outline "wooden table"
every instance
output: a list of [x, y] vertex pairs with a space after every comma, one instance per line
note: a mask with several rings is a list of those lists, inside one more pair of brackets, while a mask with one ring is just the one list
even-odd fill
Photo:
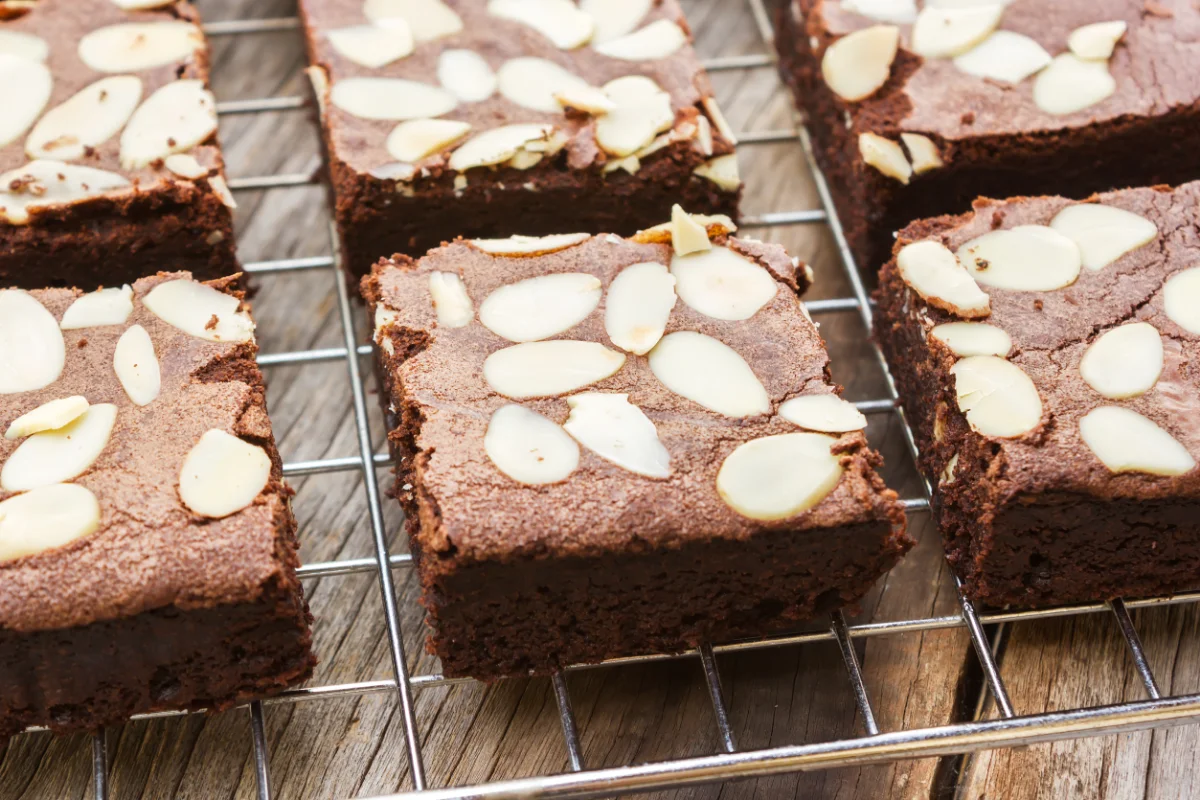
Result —
[[[1066, 798], [1200, 798], [1200, 728], [1184, 728], [951, 758], [787, 776], [666, 793], [673, 798]], [[565, 771], [568, 766], [554, 695], [548, 679], [442, 686], [417, 692], [416, 711], [431, 785], [447, 786]], [[410, 789], [402, 725], [394, 692], [265, 707], [272, 783], [275, 798], [347, 798]], [[567, 677], [588, 767], [613, 766], [719, 752], [720, 744], [700, 663], [690, 658], [641, 666], [609, 667], [573, 673]], [[827, 741], [863, 733], [844, 666], [834, 643], [818, 643], [717, 657], [734, 730], [740, 748]], [[257, 792], [247, 710], [129, 724], [109, 732], [111, 798], [252, 798]], [[1111, 615], [1022, 624], [999, 632], [1001, 668], [1018, 714], [1142, 698], [1143, 689]], [[947, 723], [995, 713], [981, 697], [982, 678], [964, 630], [874, 637], [857, 643], [866, 685], [879, 725], [884, 731]], [[357, 454], [353, 408], [343, 360], [268, 368], [270, 412], [286, 462]], [[306, 587], [316, 619], [317, 685], [392, 678], [378, 581], [366, 573], [309, 581]], [[254, 309], [264, 354], [342, 346], [332, 272], [323, 269], [261, 278]], [[314, 186], [237, 193], [240, 254], [245, 261], [328, 254], [328, 214], [323, 187]], [[295, 478], [303, 560], [307, 563], [374, 555], [364, 491], [357, 471]], [[220, 101], [307, 94], [298, 31], [214, 38], [214, 88]], [[321, 161], [309, 110], [222, 117], [221, 131], [231, 177], [317, 172]], [[17, 737], [0, 751], [0, 799], [63, 800], [90, 797], [91, 747], [88, 736], [60, 738], [40, 734]], [[892, 620], [958, 613], [956, 597], [927, 515], [918, 512], [910, 521], [920, 545], [868, 598], [856, 620]], [[745, 145], [739, 152], [749, 214], [819, 207], [816, 192], [796, 142]], [[1134, 614], [1164, 694], [1200, 689], [1200, 613], [1185, 605]], [[762, 133], [791, 127], [791, 103], [769, 68], [725, 71], [712, 75], [723, 109], [737, 130]], [[885, 397], [883, 380], [856, 313], [818, 317], [832, 353], [834, 374], [854, 400]], [[742, 0], [684, 0], [699, 48], [705, 57], [763, 53], [758, 31]], [[826, 227], [795, 224], [746, 232], [784, 244], [815, 267], [816, 285], [809, 299], [851, 295]], [[921, 494], [895, 414], [873, 415], [869, 435], [887, 459], [887, 479], [907, 498]], [[408, 569], [395, 571], [405, 643], [414, 675], [437, 673], [439, 664], [424, 652], [417, 583]], [[200, 0], [207, 21], [293, 16], [294, 0]], [[407, 551], [398, 508], [384, 503], [394, 553]], [[375, 442], [382, 448], [383, 424], [372, 407]]]

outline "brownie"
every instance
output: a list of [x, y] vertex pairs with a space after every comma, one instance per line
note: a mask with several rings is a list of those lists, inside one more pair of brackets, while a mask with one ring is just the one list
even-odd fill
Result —
[[207, 88], [209, 56], [196, 13], [189, 2], [165, 2], [150, 10], [124, 10], [111, 0], [43, 0], [0, 8], [0, 100], [8, 116], [0, 124], [0, 285], [26, 288], [118, 286], [155, 273], [166, 263], [206, 280], [236, 273], [230, 193], [224, 180], [213, 97]]
[[824, 169], [852, 251], [861, 266], [873, 271], [890, 257], [894, 232], [915, 219], [962, 211], [977, 197], [1057, 194], [1079, 199], [1096, 192], [1131, 186], [1181, 183], [1200, 177], [1200, 70], [1195, 69], [1200, 10], [1191, 0], [1061, 0], [1052, 3], [1024, 0], [951, 9], [951, 3], [923, 2], [919, 15], [914, 0], [791, 0], [777, 16], [780, 66], [807, 118], [817, 162]]
[[1165, 594], [1200, 587], [1200, 430], [1200, 182], [1173, 189], [1162, 187], [1131, 189], [1096, 195], [1078, 203], [1058, 196], [977, 201], [971, 213], [915, 222], [900, 232], [895, 256], [882, 270], [875, 333], [886, 354], [921, 454], [920, 466], [934, 486], [933, 508], [950, 560], [970, 597], [990, 606], [1038, 606]]
[[674, 202], [696, 211], [737, 216], [740, 193], [733, 134], [716, 105], [709, 80], [696, 57], [677, 0], [614, 4], [599, 0], [528, 3], [520, 0], [426, 0], [416, 3], [376, 0], [301, 0], [301, 10], [333, 190], [336, 220], [346, 266], [354, 276], [363, 276], [380, 257], [399, 252], [415, 257], [456, 237], [504, 237], [518, 230], [530, 235], [608, 230], [627, 235], [667, 217]]
[[[777, 246], [728, 237], [728, 219], [704, 229], [692, 221], [688, 256], [674, 256], [669, 232], [658, 228], [626, 240], [611, 234], [455, 241], [415, 261], [401, 255], [378, 263], [362, 288], [374, 317], [390, 445], [398, 464], [395, 493], [404, 508], [431, 632], [428, 646], [447, 674], [482, 678], [553, 671], [569, 664], [655, 652], [677, 651], [708, 641], [761, 636], [860, 599], [910, 546], [902, 506], [875, 471], [881, 460], [862, 435], [866, 420], [831, 382], [823, 342], [796, 295], [809, 284], [808, 272]], [[693, 218], [676, 213], [682, 229]]]
[[0, 740], [29, 726], [47, 726], [57, 732], [95, 729], [143, 712], [204, 708], [215, 711], [276, 691], [309, 677], [313, 664], [309, 614], [297, 576], [296, 526], [266, 412], [263, 379], [255, 362], [254, 324], [227, 280], [203, 284], [182, 273], [160, 273], [123, 287], [87, 294], [74, 289], [0, 290], [0, 484]]

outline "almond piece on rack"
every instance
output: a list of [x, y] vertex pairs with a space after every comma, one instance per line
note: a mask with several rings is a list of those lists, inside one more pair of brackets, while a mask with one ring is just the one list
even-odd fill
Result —
[[970, 318], [987, 317], [990, 313], [990, 301], [988, 295], [983, 292], [951, 251], [939, 242], [927, 240], [909, 244], [902, 248], [897, 257], [897, 267], [902, 278], [909, 287], [931, 305], [961, 317]]
[[1067, 115], [1080, 111], [1103, 101], [1115, 92], [1116, 83], [1109, 71], [1106, 61], [1083, 60], [1071, 53], [1065, 53], [1058, 56], [1043, 70], [1038, 74], [1033, 87], [1033, 97], [1035, 105], [1046, 113], [1054, 115]]
[[493, 129], [477, 134], [458, 147], [452, 154], [448, 163], [451, 169], [461, 173], [473, 168], [500, 164], [510, 159], [522, 149], [527, 149], [530, 144], [547, 140], [553, 130], [553, 126], [542, 124], [515, 124]]
[[399, 20], [406, 22], [412, 37], [417, 43], [430, 41], [455, 34], [463, 30], [463, 23], [458, 14], [441, 0], [364, 0], [363, 11], [368, 20], [382, 27], [387, 27]]
[[867, 425], [867, 419], [853, 404], [834, 394], [813, 394], [797, 396], [781, 404], [778, 411], [779, 416], [786, 420], [806, 429], [827, 433], [842, 433], [865, 429]]
[[29, 158], [51, 158], [61, 160], [71, 160], [83, 157], [88, 148], [102, 144], [120, 131], [134, 112], [142, 97], [142, 80], [136, 76], [123, 75], [104, 78], [94, 82], [43, 115], [27, 137], [25, 148]]
[[432, 271], [429, 278], [429, 290], [439, 326], [453, 328], [466, 327], [474, 318], [474, 308], [461, 277], [455, 273]]
[[1093, 410], [1080, 419], [1079, 428], [1082, 440], [1103, 464], [1113, 473], [1137, 472], [1163, 476], [1178, 476], [1192, 471], [1196, 465], [1195, 459], [1177, 439], [1150, 419], [1129, 409], [1113, 406], [1103, 406]]
[[594, 29], [593, 16], [578, 8], [572, 0], [489, 0], [486, 11], [491, 15], [529, 26], [547, 38], [559, 49], [570, 50], [580, 47], [591, 39]]
[[852, 102], [863, 100], [876, 92], [887, 82], [899, 45], [899, 28], [893, 25], [877, 25], [858, 30], [841, 37], [827, 47], [822, 57], [821, 70], [825, 82], [833, 92], [845, 101]]
[[580, 5], [581, 9], [592, 17], [594, 25], [592, 40], [595, 43], [607, 42], [629, 34], [636, 29], [652, 8], [654, 0], [581, 0]]
[[484, 378], [493, 390], [506, 397], [518, 399], [564, 395], [609, 377], [622, 368], [626, 356], [597, 343], [571, 340], [551, 340], [517, 344], [494, 352], [485, 359], [483, 370]]
[[687, 41], [687, 36], [677, 24], [669, 20], [660, 19], [632, 33], [594, 45], [594, 51], [611, 58], [628, 61], [652, 61], [669, 57], [681, 48]]
[[607, 97], [601, 89], [585, 84], [573, 84], [561, 88], [552, 95], [562, 108], [572, 108], [596, 116], [600, 116], [613, 110], [617, 107], [615, 103]]
[[42, 37], [25, 32], [0, 30], [0, 55], [6, 55], [18, 56], [30, 60], [44, 62], [48, 58], [50, 50], [48, 43]]
[[947, 58], [959, 55], [969, 50], [981, 42], [998, 27], [1004, 8], [1003, 3], [987, 3], [970, 7], [952, 8], [926, 5], [918, 15], [911, 32], [911, 50], [924, 58]]
[[412, 54], [414, 47], [414, 40], [407, 22], [401, 19], [394, 19], [386, 26], [378, 25], [358, 25], [329, 30], [326, 34], [333, 49], [346, 58], [365, 67], [376, 69]]
[[115, 372], [125, 392], [137, 406], [146, 406], [158, 397], [161, 389], [161, 376], [159, 363], [150, 337], [141, 325], [132, 325], [118, 340], [114, 353], [113, 363]]
[[53, 400], [43, 404], [14, 420], [5, 432], [4, 437], [9, 440], [23, 438], [39, 432], [59, 429], [65, 426], [87, 411], [89, 405], [87, 400], [80, 395]]
[[907, 149], [913, 172], [918, 175], [942, 167], [944, 163], [940, 155], [937, 145], [929, 138], [923, 135], [911, 133], [901, 133], [900, 138]]
[[693, 170], [693, 174], [710, 181], [725, 191], [736, 191], [742, 184], [739, 174], [736, 154], [731, 153], [710, 159]]
[[580, 455], [579, 446], [560, 426], [542, 415], [516, 404], [499, 407], [492, 415], [484, 439], [484, 448], [488, 457], [500, 472], [517, 482], [529, 485], [543, 485], [563, 481], [577, 468]]
[[143, 299], [143, 304], [156, 316], [168, 324], [194, 337], [215, 342], [247, 342], [253, 340], [255, 326], [247, 313], [239, 310], [240, 302], [237, 298], [206, 285], [192, 280], [181, 279], [166, 282], [154, 287]]
[[123, 324], [133, 312], [133, 291], [129, 285], [99, 290], [80, 296], [67, 309], [60, 324], [61, 330], [67, 330]]
[[671, 128], [675, 120], [675, 114], [671, 104], [671, 96], [652, 80], [642, 76], [626, 76], [609, 82], [603, 88], [605, 95], [615, 104], [615, 108], [596, 120], [596, 141], [606, 152], [619, 157], [631, 155], [652, 141], [661, 132]]
[[654, 347], [662, 337], [671, 312], [676, 302], [675, 286], [676, 280], [663, 265], [656, 262], [641, 262], [626, 267], [614, 278], [609, 287], [605, 307], [605, 329], [614, 345], [637, 355], [644, 355]]
[[1080, 374], [1088, 385], [1104, 397], [1111, 399], [1123, 399], [1141, 395], [1153, 388], [1160, 376], [1164, 365], [1164, 350], [1160, 334], [1155, 327], [1143, 321], [1123, 325], [1105, 332], [1094, 341], [1084, 354], [1079, 365]]
[[649, 354], [648, 359], [651, 370], [667, 389], [710, 410], [728, 417], [741, 418], [770, 413], [770, 401], [765, 389], [743, 357], [727, 345], [711, 336], [691, 331], [680, 331], [666, 335]]
[[469, 240], [472, 246], [494, 255], [515, 257], [536, 256], [559, 251], [579, 244], [591, 238], [591, 234], [581, 233], [572, 234], [556, 234], [540, 237], [517, 235], [504, 239], [477, 239]]
[[1017, 84], [1044, 68], [1052, 61], [1052, 57], [1043, 47], [1030, 37], [1009, 31], [997, 30], [973, 48], [954, 58], [954, 66], [961, 71], [974, 76], [1011, 84]]
[[53, 79], [49, 70], [42, 62], [0, 52], [0, 100], [3, 104], [4, 113], [0, 115], [0, 148], [20, 138], [38, 118], [49, 101], [53, 86]]
[[601, 281], [589, 273], [554, 273], [530, 278], [501, 286], [489, 294], [480, 305], [479, 314], [480, 322], [494, 333], [513, 342], [531, 342], [549, 338], [564, 333], [585, 319], [599, 304], [602, 292]]
[[677, 282], [676, 291], [682, 301], [690, 308], [713, 319], [736, 321], [749, 319], [777, 295], [778, 284], [768, 271], [760, 265], [724, 246], [714, 246], [711, 250], [691, 255], [672, 257], [671, 272]]
[[897, 24], [912, 24], [916, 20], [918, 12], [915, 0], [843, 0], [841, 4], [842, 9], [882, 22]]
[[1126, 253], [1143, 246], [1154, 240], [1158, 234], [1157, 226], [1148, 219], [1120, 208], [1091, 203], [1084, 203], [1065, 207], [1050, 222], [1050, 227], [1074, 241], [1080, 250], [1083, 266], [1091, 270], [1098, 270], [1114, 262]]
[[636, 406], [628, 402], [628, 394], [585, 392], [566, 398], [571, 411], [563, 427], [580, 444], [602, 458], [628, 471], [651, 478], [666, 478], [670, 476], [669, 453], [660, 441], [654, 423]]
[[1082, 262], [1081, 252], [1075, 242], [1050, 227], [1037, 225], [1023, 225], [1009, 229], [995, 230], [967, 242], [957, 250], [957, 258], [978, 283], [994, 287], [1017, 291], [1052, 291], [1070, 286], [1078, 279]]
[[437, 66], [437, 77], [443, 87], [457, 97], [460, 102], [467, 103], [481, 102], [491, 97], [497, 91], [497, 77], [485, 59], [475, 51], [464, 49], [447, 49], [440, 54]]
[[1179, 327], [1190, 333], [1200, 335], [1200, 267], [1195, 267], [1179, 272], [1168, 279], [1163, 288], [1164, 308], [1166, 315]]
[[955, 377], [956, 402], [974, 431], [987, 436], [1005, 438], [1017, 437], [1033, 431], [1040, 423], [1042, 415], [1042, 401], [1032, 381], [1020, 367], [996, 356], [983, 355], [966, 357], [955, 363], [949, 372]]
[[1079, 58], [1089, 60], [1106, 60], [1111, 57], [1116, 45], [1126, 32], [1127, 24], [1122, 20], [1093, 23], [1077, 28], [1068, 36], [1068, 48]]
[[719, 470], [716, 483], [718, 492], [724, 502], [737, 513], [747, 518], [764, 521], [787, 519], [814, 507], [837, 487], [843, 472], [840, 459], [830, 451], [837, 440], [833, 437], [818, 433], [790, 433], [759, 438], [742, 444], [727, 456]]
[[0, 176], [0, 219], [16, 225], [27, 224], [30, 219], [30, 212], [49, 206], [74, 203], [128, 188], [131, 184], [123, 176], [102, 170], [53, 160], [35, 160]]
[[217, 117], [214, 99], [201, 80], [182, 80], [167, 84], [154, 93], [134, 112], [121, 136], [120, 145], [122, 166], [128, 169], [143, 167], [174, 153], [186, 152], [207, 139], [217, 131]]
[[872, 133], [861, 133], [858, 139], [859, 151], [865, 163], [873, 167], [881, 173], [904, 184], [908, 184], [913, 172], [913, 169], [899, 143]]
[[1008, 333], [1001, 328], [986, 323], [974, 322], [951, 322], [935, 326], [930, 332], [931, 336], [944, 344], [957, 356], [991, 355], [1006, 358], [1012, 348], [1012, 340]]
[[249, 506], [268, 484], [272, 466], [270, 456], [262, 449], [222, 430], [212, 429], [204, 433], [188, 453], [180, 471], [179, 494], [184, 505], [198, 515], [213, 518], [227, 517]]
[[58, 380], [65, 364], [65, 344], [57, 322], [51, 313], [32, 295], [22, 290], [0, 290], [0, 395], [34, 391], [45, 387]]
[[377, 77], [351, 77], [334, 82], [330, 94], [330, 100], [334, 106], [356, 117], [372, 120], [405, 120], [437, 117], [456, 109], [458, 102], [454, 95], [439, 87], [424, 83], [399, 78]]
[[30, 436], [15, 449], [0, 471], [0, 487], [7, 491], [16, 492], [68, 481], [87, 471], [100, 456], [110, 439], [117, 415], [117, 406], [110, 404], [94, 404], [70, 423], [58, 429], [44, 431]]
[[560, 102], [555, 97], [559, 93], [590, 88], [586, 81], [552, 61], [535, 57], [521, 57], [507, 60], [497, 71], [497, 83], [500, 94], [521, 107], [553, 114], [561, 110]]
[[401, 121], [386, 139], [386, 148], [390, 155], [402, 162], [415, 162], [446, 149], [466, 136], [471, 127], [469, 123], [453, 120], [431, 119]]
[[0, 563], [36, 554], [62, 546], [94, 533], [100, 526], [100, 509], [94, 493], [84, 487], [71, 484], [59, 484], [43, 487], [0, 501]]
[[124, 23], [96, 29], [84, 35], [78, 45], [78, 57], [91, 69], [105, 73], [129, 73], [180, 62], [190, 62], [196, 51], [204, 47], [204, 39], [198, 27], [188, 22], [176, 21], [154, 21], [156, 22]]

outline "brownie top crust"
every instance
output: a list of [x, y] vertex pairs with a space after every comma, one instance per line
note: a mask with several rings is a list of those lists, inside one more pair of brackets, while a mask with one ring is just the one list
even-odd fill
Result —
[[262, 378], [255, 363], [254, 327], [239, 298], [222, 285], [191, 282], [189, 273], [161, 273], [128, 286], [84, 295], [76, 290], [0, 291], [0, 546], [0, 628], [27, 631], [83, 625], [165, 607], [191, 609], [256, 600], [270, 582], [295, 582], [288, 501], [265, 407]]
[[1096, 195], [1081, 202], [1055, 197], [979, 200], [970, 214], [917, 222], [900, 232], [895, 257], [885, 268], [882, 292], [903, 292], [905, 319], [888, 323], [918, 326], [932, 357], [933, 378], [945, 388], [933, 434], [944, 487], [968, 472], [977, 477], [960, 488], [999, 502], [1018, 496], [1062, 492], [1102, 498], [1163, 498], [1200, 496], [1200, 339], [1200, 182], [1173, 189], [1161, 187], [1125, 190]]
[[206, 192], [215, 192], [228, 206], [233, 204], [222, 176], [223, 165], [216, 142], [217, 119], [214, 100], [207, 86], [209, 57], [196, 12], [189, 2], [164, 3], [151, 10], [124, 10], [111, 0], [43, 0], [0, 15], [0, 93], [8, 118], [0, 127], [0, 224], [25, 224], [63, 213], [63, 209], [100, 198], [120, 203], [142, 192], [169, 193], [186, 202], [200, 179], [207, 179]]
[[[683, 258], [675, 255], [667, 232], [652, 229], [630, 240], [608, 235], [477, 241], [458, 240], [416, 260], [382, 261], [363, 284], [374, 311], [388, 389], [401, 426], [393, 435], [411, 455], [399, 468], [421, 520], [414, 534], [423, 551], [460, 565], [490, 559], [601, 554], [715, 538], [738, 539], [769, 529], [814, 535], [827, 528], [874, 521], [903, 525], [902, 507], [873, 470], [879, 461], [862, 434], [866, 421], [830, 381], [823, 342], [796, 295], [809, 284], [808, 271], [777, 246], [727, 236], [728, 220], [700, 233], [702, 249]], [[772, 476], [799, 477], [781, 508], [747, 498], [746, 474], [763, 468], [756, 445], [800, 433], [797, 444], [815, 449], [780, 461]], [[530, 481], [515, 453], [523, 447], [541, 467], [566, 466]], [[532, 385], [554, 374], [575, 376], [572, 385]], [[554, 347], [578, 348], [556, 365]], [[537, 329], [549, 317], [560, 322]]]
[[644, 159], [672, 158], [731, 191], [738, 187], [735, 159], [713, 160], [733, 153], [735, 137], [717, 108], [709, 82], [691, 46], [687, 25], [675, 0], [647, 0], [631, 3], [561, 0], [527, 3], [522, 0], [306, 0], [301, 4], [312, 61], [311, 77], [323, 110], [332, 157], [357, 172], [406, 184], [458, 178], [458, 189], [471, 171], [509, 167], [524, 171], [530, 181], [568, 169], [636, 173]]

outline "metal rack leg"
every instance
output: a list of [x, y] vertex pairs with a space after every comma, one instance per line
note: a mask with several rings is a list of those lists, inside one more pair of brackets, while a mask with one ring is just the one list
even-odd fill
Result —
[[261, 702], [255, 701], [250, 704], [251, 724], [258, 796], [259, 800], [270, 800], [272, 794], [269, 770], [269, 753], [267, 745], [264, 720]]
[[856, 703], [864, 721], [864, 725], [869, 735], [878, 735], [880, 730], [874, 717], [865, 685], [863, 681], [859, 662], [848, 632], [844, 616], [840, 609], [831, 615], [831, 629], [837, 641], [844, 662], [850, 677]]
[[552, 683], [559, 712], [560, 719], [572, 771], [577, 772], [584, 770], [584, 762], [575, 719], [567, 686], [561, 673], [555, 673], [552, 678]]
[[1123, 599], [1117, 598], [1110, 602], [1110, 606], [1133, 657], [1135, 665], [1146, 689], [1148, 696], [1154, 700], [1160, 699], [1161, 695], [1155, 678], [1146, 658], [1140, 638], [1132, 622]]
[[719, 732], [721, 736], [723, 749], [728, 753], [734, 753], [737, 749], [735, 737], [729, 722], [727, 709], [724, 700], [720, 677], [711, 644], [705, 642], [698, 649]]
[[92, 742], [93, 774], [93, 793], [95, 800], [106, 800], [108, 793], [108, 760], [106, 731], [103, 729], [93, 734]]

